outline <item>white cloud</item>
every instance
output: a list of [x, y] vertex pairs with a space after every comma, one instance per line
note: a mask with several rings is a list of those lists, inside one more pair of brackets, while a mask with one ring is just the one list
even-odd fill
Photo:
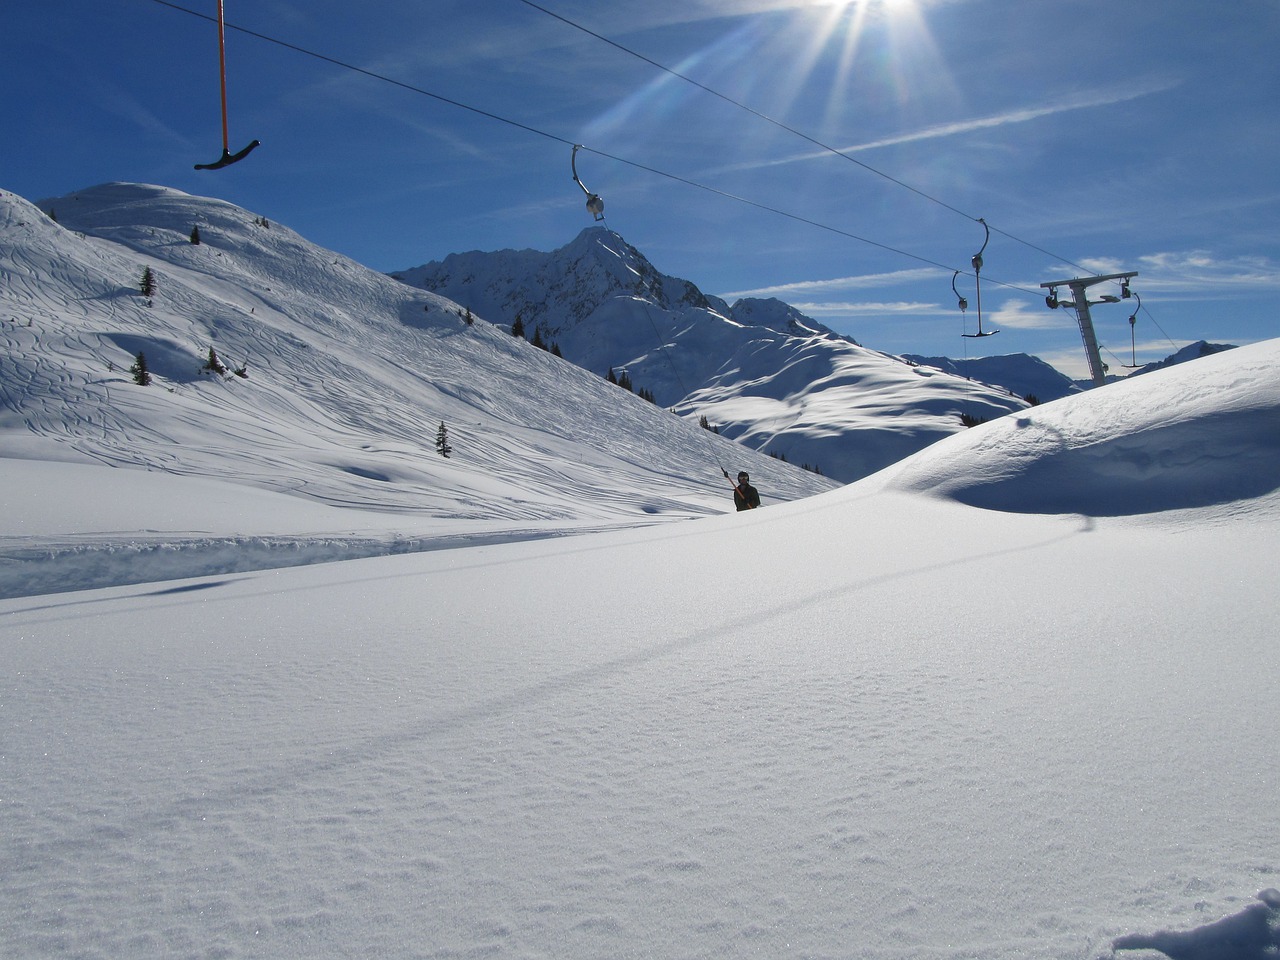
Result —
[[1072, 328], [1076, 325], [1075, 314], [1068, 310], [1051, 310], [1042, 303], [1038, 307], [1023, 300], [1007, 300], [1003, 305], [988, 314], [986, 318], [997, 327], [1024, 330], [1056, 330]]

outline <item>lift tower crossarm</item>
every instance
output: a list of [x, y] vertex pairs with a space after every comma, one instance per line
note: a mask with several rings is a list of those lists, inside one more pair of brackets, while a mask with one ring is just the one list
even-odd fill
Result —
[[[1087, 289], [1097, 284], [1112, 281], [1125, 281], [1138, 275], [1137, 271], [1041, 283], [1041, 287], [1052, 290], [1048, 300], [1051, 307], [1066, 306], [1075, 308], [1094, 386], [1105, 385], [1105, 369], [1101, 360], [1099, 348], [1090, 313]], [[1073, 296], [1073, 302], [1061, 302], [1056, 300], [1056, 288], [1064, 286], [1070, 288]], [[1117, 302], [1118, 298], [1104, 299], [1093, 303]]]

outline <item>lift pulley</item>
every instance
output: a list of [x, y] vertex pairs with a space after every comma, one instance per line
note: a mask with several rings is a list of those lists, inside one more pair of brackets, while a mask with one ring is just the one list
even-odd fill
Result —
[[956, 270], [953, 275], [952, 284], [952, 289], [958, 300], [958, 306], [962, 313], [966, 311], [968, 306], [968, 302], [966, 298], [960, 294], [956, 287], [956, 280], [960, 274], [960, 270]]

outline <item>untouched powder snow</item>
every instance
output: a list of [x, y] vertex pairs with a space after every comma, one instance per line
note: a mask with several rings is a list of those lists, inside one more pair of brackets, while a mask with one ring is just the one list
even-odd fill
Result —
[[[962, 960], [1261, 960], [1275, 956], [1280, 922], [1275, 627], [1280, 609], [1272, 574], [1280, 522], [1280, 341], [1270, 341], [1015, 414], [936, 444], [896, 467], [846, 488], [749, 513], [596, 533], [0, 600], [0, 953], [16, 957], [839, 958]], [[80, 483], [67, 464], [31, 456], [23, 465], [34, 543], [90, 528], [103, 543], [127, 544], [146, 532], [125, 513], [62, 502]], [[331, 533], [330, 515], [292, 515], [295, 535]], [[246, 537], [269, 525], [252, 497], [238, 514]], [[229, 482], [210, 498], [250, 490]]]

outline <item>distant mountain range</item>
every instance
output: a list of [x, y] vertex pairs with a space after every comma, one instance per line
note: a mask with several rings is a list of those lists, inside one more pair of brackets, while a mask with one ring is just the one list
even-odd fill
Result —
[[[1129, 376], [1135, 376], [1147, 373], [1236, 348], [1234, 344], [1215, 344], [1200, 340], [1177, 351], [1163, 360], [1154, 362], [1138, 368]], [[1113, 377], [1109, 379], [1126, 379]]]
[[928, 357], [908, 353], [904, 358], [914, 363], [935, 367], [958, 376], [962, 376], [1005, 389], [1031, 401], [1042, 403], [1080, 392], [1084, 388], [1041, 359], [1027, 354], [1019, 354], [959, 360], [942, 357]]
[[[965, 427], [1035, 403], [1049, 402], [1092, 387], [1087, 381], [1074, 381], [1037, 357], [1021, 354], [963, 360], [915, 355], [894, 356], [863, 347], [777, 299], [741, 299], [732, 304], [704, 293], [691, 281], [662, 274], [634, 246], [603, 226], [584, 229], [572, 242], [554, 251], [514, 250], [463, 253], [391, 274], [405, 283], [447, 297], [493, 323], [510, 327], [519, 324], [526, 336], [559, 351], [567, 359], [602, 376], [614, 375], [684, 416], [702, 418], [720, 432], [748, 446], [821, 471], [846, 483], [865, 476]], [[1226, 348], [1200, 343], [1138, 373]]]
[[392, 274], [403, 282], [453, 300], [487, 321], [509, 327], [519, 322], [526, 335], [560, 351], [565, 358], [602, 376], [625, 374], [630, 383], [683, 416], [699, 420], [748, 446], [850, 483], [964, 428], [964, 423], [991, 419], [1027, 406], [1027, 401], [1007, 388], [863, 347], [776, 299], [744, 299], [731, 304], [702, 292], [693, 282], [661, 274], [637, 249], [603, 226], [585, 229], [568, 245], [548, 253], [529, 250], [464, 253]]
[[[589, 228], [560, 250], [459, 254], [387, 277], [309, 242], [284, 226], [226, 203], [156, 186], [108, 183], [39, 204], [0, 193], [0, 236], [5, 252], [0, 308], [9, 371], [0, 386], [11, 448], [54, 439], [77, 458], [139, 467], [163, 462], [182, 473], [213, 475], [231, 458], [268, 488], [295, 488], [319, 499], [390, 504], [472, 519], [521, 510], [558, 458], [595, 462], [651, 488], [653, 475], [717, 476], [724, 465], [758, 472], [766, 454], [808, 471], [777, 468], [772, 495], [784, 499], [864, 477], [952, 433], [1079, 389], [1043, 362], [1025, 355], [969, 361], [893, 356], [858, 345], [778, 300], [744, 299], [731, 305], [653, 267], [641, 253], [609, 229]], [[584, 487], [574, 510], [658, 512], [707, 509], [703, 493], [673, 493], [671, 503], [587, 503], [617, 486]], [[448, 420], [474, 466], [495, 480], [478, 486], [435, 457], [431, 439]], [[126, 371], [140, 352], [172, 401], [137, 404]], [[144, 268], [156, 272], [159, 292], [146, 298], [137, 287]], [[238, 377], [206, 368], [206, 352], [215, 349]], [[653, 403], [620, 394], [611, 377]], [[510, 336], [518, 321], [528, 344]]]

